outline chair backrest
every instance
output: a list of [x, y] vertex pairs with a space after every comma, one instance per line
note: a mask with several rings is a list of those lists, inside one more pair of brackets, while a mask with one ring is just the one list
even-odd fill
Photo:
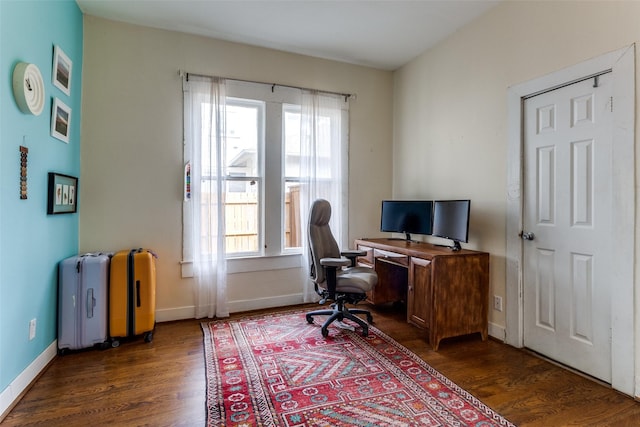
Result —
[[340, 249], [333, 235], [329, 226], [329, 222], [331, 217], [331, 205], [327, 200], [321, 199], [317, 199], [312, 204], [309, 217], [308, 234], [310, 250], [311, 264], [311, 277], [314, 282], [319, 284], [325, 281], [324, 270], [320, 264], [320, 259], [325, 258], [340, 258]]

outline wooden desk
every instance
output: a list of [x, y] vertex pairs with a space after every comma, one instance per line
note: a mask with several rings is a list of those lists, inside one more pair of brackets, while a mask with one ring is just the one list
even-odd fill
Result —
[[368, 301], [374, 304], [380, 304], [397, 301], [407, 301], [407, 322], [426, 330], [429, 341], [434, 350], [438, 350], [440, 339], [479, 332], [483, 340], [487, 339], [488, 327], [489, 253], [467, 250], [453, 251], [449, 248], [423, 243], [392, 239], [378, 238], [380, 239], [359, 239], [354, 242], [358, 250], [366, 251], [366, 256], [358, 258], [358, 264], [373, 267], [378, 274], [378, 284], [368, 295]]

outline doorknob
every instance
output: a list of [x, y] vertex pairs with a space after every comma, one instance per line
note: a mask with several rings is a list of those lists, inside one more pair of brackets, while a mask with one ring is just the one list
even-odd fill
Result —
[[524, 240], [528, 240], [530, 241], [534, 240], [535, 236], [533, 232], [528, 232], [520, 231], [522, 232], [518, 235]]

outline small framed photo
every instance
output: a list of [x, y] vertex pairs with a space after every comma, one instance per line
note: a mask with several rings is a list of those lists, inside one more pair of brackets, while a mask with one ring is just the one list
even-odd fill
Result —
[[54, 98], [52, 109], [51, 128], [51, 135], [56, 138], [66, 143], [70, 142], [69, 141], [71, 114], [71, 108], [69, 107], [63, 102], [57, 98]]
[[78, 178], [71, 176], [52, 172], [48, 172], [48, 193], [47, 214], [75, 213], [77, 210], [77, 194]]
[[72, 66], [72, 62], [59, 46], [54, 46], [53, 75], [52, 76], [53, 84], [61, 90], [67, 95], [70, 96], [71, 86]]

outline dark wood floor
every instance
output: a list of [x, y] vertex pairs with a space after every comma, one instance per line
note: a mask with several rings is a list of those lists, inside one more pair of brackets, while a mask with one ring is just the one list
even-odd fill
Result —
[[[159, 323], [151, 345], [140, 341], [123, 344], [118, 348], [101, 351], [89, 351], [57, 357], [44, 373], [3, 421], [3, 426], [75, 426], [100, 425], [201, 426], [205, 424], [205, 381], [202, 336], [199, 320]], [[609, 388], [565, 370], [525, 352], [491, 340], [482, 343], [478, 335], [442, 341], [438, 352], [431, 351], [420, 330], [404, 322], [404, 314], [390, 307], [374, 308], [375, 326], [417, 354], [442, 373], [518, 426], [640, 426], [640, 403]]]

